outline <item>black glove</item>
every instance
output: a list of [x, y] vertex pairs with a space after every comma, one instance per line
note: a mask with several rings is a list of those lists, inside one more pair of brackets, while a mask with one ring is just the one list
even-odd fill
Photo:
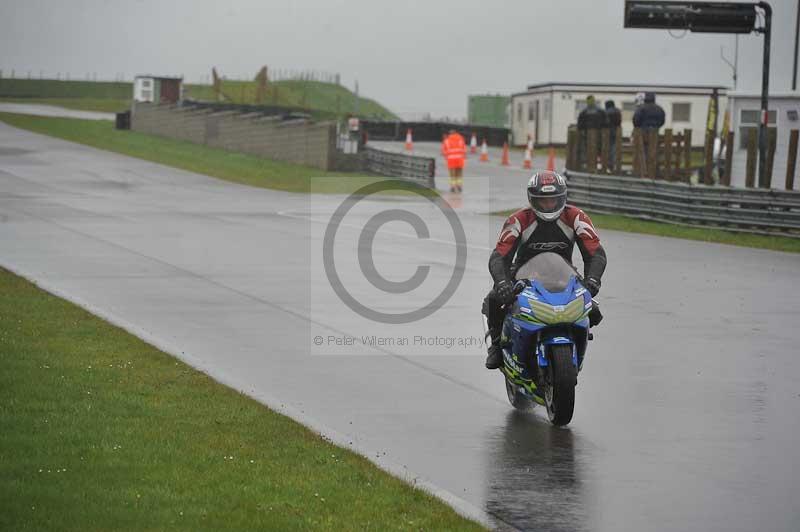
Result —
[[589, 277], [584, 280], [584, 284], [586, 288], [590, 293], [592, 297], [595, 297], [599, 292], [601, 284], [600, 280], [593, 277]]
[[514, 291], [512, 283], [510, 281], [503, 279], [497, 283], [495, 287], [495, 291], [500, 301], [504, 303], [507, 303], [513, 300], [514, 296]]

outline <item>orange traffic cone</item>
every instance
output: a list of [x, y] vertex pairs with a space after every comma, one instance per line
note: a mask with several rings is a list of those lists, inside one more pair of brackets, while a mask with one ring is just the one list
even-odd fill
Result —
[[488, 162], [489, 160], [488, 150], [486, 141], [484, 138], [481, 148], [481, 153], [479, 159], [480, 162]]
[[509, 166], [510, 162], [509, 161], [509, 147], [507, 142], [505, 142], [503, 146], [503, 150], [502, 154], [501, 165], [505, 166]]
[[546, 169], [549, 171], [555, 171], [555, 150], [552, 146], [551, 148], [550, 146], [548, 156], [547, 165]]
[[412, 131], [410, 127], [407, 131], [405, 143], [405, 149], [408, 151], [413, 151], [413, 146]]
[[471, 137], [470, 144], [470, 153], [474, 155], [477, 151], [477, 137], [475, 133], [473, 132]]
[[526, 169], [531, 169], [532, 167], [532, 159], [531, 150], [529, 146], [525, 151], [525, 155], [523, 164], [523, 168]]
[[534, 146], [534, 142], [532, 137], [529, 135], [528, 134], [528, 139], [527, 148], [533, 153]]

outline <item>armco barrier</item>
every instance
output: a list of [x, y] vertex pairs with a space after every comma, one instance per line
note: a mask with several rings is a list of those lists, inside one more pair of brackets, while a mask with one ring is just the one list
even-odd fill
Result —
[[434, 189], [435, 159], [423, 157], [407, 155], [399, 153], [380, 150], [368, 147], [364, 151], [366, 171], [381, 175], [399, 177], [412, 181]]
[[683, 184], [656, 180], [591, 174], [567, 170], [565, 174], [568, 182], [570, 203], [589, 210], [694, 226], [715, 227], [730, 230], [764, 234], [776, 234], [800, 238], [800, 192]]

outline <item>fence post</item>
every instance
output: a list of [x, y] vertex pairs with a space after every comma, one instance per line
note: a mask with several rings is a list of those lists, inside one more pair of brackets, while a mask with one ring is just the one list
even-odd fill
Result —
[[673, 130], [670, 128], [666, 128], [664, 135], [664, 170], [665, 168], [664, 178], [670, 181], [673, 179], [673, 163], [672, 159], [673, 143]]
[[790, 131], [789, 149], [788, 154], [787, 169], [785, 183], [786, 190], [793, 190], [794, 186], [794, 176], [796, 165], [798, 146], [799, 129], [794, 129]]
[[691, 173], [691, 160], [692, 138], [692, 129], [684, 129], [684, 167], [686, 171], [687, 181]]
[[768, 152], [767, 156], [766, 181], [764, 184], [764, 188], [771, 188], [774, 158], [777, 140], [777, 128], [768, 128]]
[[732, 169], [732, 163], [734, 148], [734, 143], [735, 137], [733, 131], [729, 131], [726, 142], [726, 146], [725, 169], [724, 174], [722, 180], [722, 184], [726, 186], [730, 186], [731, 181]]
[[594, 174], [597, 170], [598, 140], [598, 129], [586, 129], [587, 135], [586, 157], [587, 171]]
[[633, 151], [632, 162], [633, 168], [632, 173], [637, 177], [643, 177], [643, 157], [642, 134], [640, 128], [634, 128], [632, 135], [632, 147]]
[[604, 128], [600, 130], [601, 148], [601, 168], [604, 173], [607, 173], [609, 169], [609, 160], [610, 138], [610, 132], [608, 128]]
[[711, 132], [707, 131], [705, 136], [704, 153], [703, 178], [703, 184], [708, 185], [713, 184], [712, 174], [713, 154], [714, 136]]
[[648, 138], [646, 159], [647, 165], [647, 175], [651, 180], [656, 178], [657, 161], [658, 149], [657, 151], [658, 133], [656, 129], [648, 129], [647, 134]]
[[567, 143], [567, 153], [566, 168], [569, 170], [577, 170], [575, 162], [576, 162], [577, 142], [577, 130], [574, 128], [568, 128]]
[[757, 128], [749, 128], [747, 148], [746, 171], [746, 180], [745, 185], [748, 189], [754, 187], [755, 178], [757, 143]]
[[612, 173], [621, 173], [622, 165], [622, 155], [623, 151], [622, 146], [622, 130], [621, 126], [616, 128], [616, 138], [615, 149], [614, 164], [612, 169]]

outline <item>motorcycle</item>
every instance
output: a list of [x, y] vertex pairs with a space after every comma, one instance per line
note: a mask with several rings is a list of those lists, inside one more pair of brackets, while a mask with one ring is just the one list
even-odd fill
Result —
[[545, 407], [551, 424], [562, 426], [568, 424], [573, 416], [577, 376], [582, 367], [588, 341], [592, 339], [588, 317], [593, 305], [591, 294], [581, 283], [579, 275], [565, 259], [556, 253], [546, 252], [535, 256], [520, 267], [515, 274], [515, 300], [507, 305], [501, 340], [503, 349], [504, 365], [501, 370], [504, 375], [509, 402], [517, 409], [526, 409], [532, 401]]

